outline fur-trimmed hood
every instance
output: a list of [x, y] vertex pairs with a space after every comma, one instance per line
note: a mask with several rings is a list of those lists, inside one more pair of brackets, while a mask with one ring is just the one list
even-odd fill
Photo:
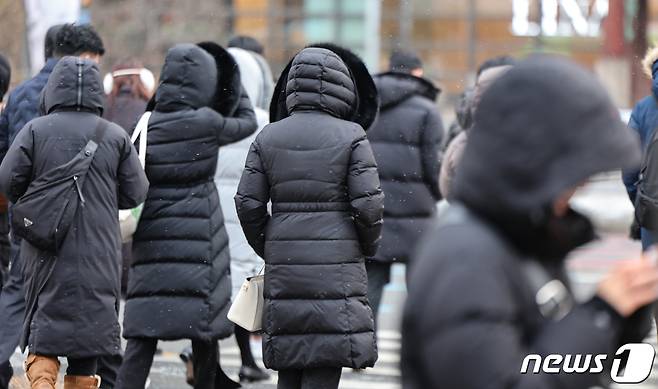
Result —
[[655, 74], [654, 64], [658, 61], [658, 47], [653, 47], [648, 49], [642, 61], [642, 69], [644, 73], [649, 79], [653, 79]]
[[[346, 119], [361, 125], [366, 131], [375, 121], [378, 113], [379, 105], [379, 96], [374, 82], [364, 63], [358, 56], [347, 49], [330, 43], [318, 43], [307, 46], [307, 48], [313, 47], [326, 49], [332, 51], [339, 57], [347, 67], [349, 71], [355, 87], [356, 96], [355, 109], [350, 118]], [[286, 86], [294, 57], [293, 57], [281, 74], [275, 87], [273, 97], [270, 106], [270, 122], [276, 122], [289, 116], [289, 111], [286, 102]]]

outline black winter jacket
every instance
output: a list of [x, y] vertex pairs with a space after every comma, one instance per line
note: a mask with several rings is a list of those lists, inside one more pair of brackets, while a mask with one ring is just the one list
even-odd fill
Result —
[[437, 201], [441, 198], [438, 186], [440, 149], [443, 132], [442, 122], [434, 103], [439, 91], [427, 80], [403, 73], [390, 72], [379, 75], [375, 79], [381, 101], [379, 120], [368, 130], [368, 138], [371, 143], [376, 160], [382, 188], [386, 196], [381, 246], [373, 260], [384, 262], [400, 261], [407, 262], [416, 242], [424, 232], [431, 217], [435, 211]]
[[[264, 364], [271, 369], [296, 369], [318, 367], [372, 367], [377, 357], [373, 317], [367, 298], [367, 280], [363, 256], [375, 254], [380, 236], [383, 200], [374, 158], [363, 128], [357, 124], [343, 119], [352, 115], [356, 102], [354, 82], [347, 67], [336, 54], [324, 48], [306, 48], [295, 57], [286, 78], [286, 103], [290, 116], [265, 127], [252, 144], [236, 197], [237, 211], [247, 239], [256, 252], [265, 259]], [[272, 203], [272, 214], [268, 215], [268, 200]]]
[[[590, 221], [570, 209], [563, 217], [554, 214], [552, 204], [559, 196], [584, 181], [591, 175], [636, 163], [639, 147], [622, 122], [606, 92], [588, 72], [562, 60], [542, 57], [525, 61], [504, 74], [483, 94], [455, 182], [454, 204], [438, 224], [423, 240], [409, 278], [409, 294], [403, 317], [402, 368], [404, 389], [446, 388], [475, 389], [578, 389], [609, 386], [610, 364], [617, 349], [624, 343], [640, 342], [650, 329], [649, 310], [641, 310], [629, 319], [622, 318], [608, 303], [597, 297], [581, 304], [575, 303], [565, 273], [565, 258], [571, 250], [593, 239], [594, 233]], [[607, 368], [603, 374], [536, 373], [521, 374], [522, 362], [528, 354], [607, 355]], [[538, 305], [548, 295], [561, 303], [560, 310], [553, 310], [550, 303]]]
[[[133, 243], [133, 259], [127, 297], [124, 325], [124, 338], [140, 337], [164, 339], [180, 339], [184, 338], [210, 340], [230, 336], [233, 326], [226, 317], [230, 305], [231, 287], [228, 242], [218, 195], [213, 179], [215, 173], [219, 146], [246, 138], [257, 129], [255, 116], [247, 96], [238, 85], [238, 89], [217, 89], [218, 68], [222, 78], [239, 79], [239, 73], [230, 65], [216, 62], [212, 56], [196, 45], [182, 44], [169, 49], [161, 75], [161, 82], [155, 97], [155, 109], [149, 121], [146, 163], [146, 172], [151, 184]], [[237, 107], [231, 115], [223, 115], [210, 108], [215, 95], [235, 101]]]
[[[24, 240], [20, 252], [23, 261], [27, 308], [21, 345], [36, 354], [64, 356], [76, 358], [120, 354], [120, 329], [118, 321], [118, 310], [120, 294], [120, 276], [121, 240], [119, 230], [118, 209], [131, 208], [142, 202], [146, 196], [148, 182], [129, 137], [121, 127], [108, 122], [108, 127], [95, 155], [82, 187], [85, 204], [77, 208], [76, 214], [59, 252], [55, 254], [39, 250]], [[78, 79], [77, 58], [65, 57], [55, 67], [44, 90], [42, 105], [47, 115], [30, 121], [18, 134], [0, 167], [0, 186], [11, 202], [16, 202], [25, 192], [32, 181], [44, 173], [71, 160], [93, 136], [103, 108], [102, 84], [97, 66], [89, 60], [83, 61], [82, 76]]]

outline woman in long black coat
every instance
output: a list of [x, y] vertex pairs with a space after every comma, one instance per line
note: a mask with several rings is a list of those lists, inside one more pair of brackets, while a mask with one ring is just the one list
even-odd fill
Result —
[[131, 208], [143, 201], [149, 185], [128, 135], [121, 127], [101, 119], [104, 101], [99, 70], [94, 62], [66, 56], [55, 66], [42, 95], [42, 108], [46, 115], [31, 121], [20, 131], [0, 166], [0, 188], [14, 204], [26, 191], [31, 181], [47, 172], [72, 160], [94, 136], [97, 123], [104, 122], [107, 127], [84, 180], [81, 192], [86, 202], [78, 207], [70, 228], [57, 254], [41, 250], [23, 239], [20, 252], [23, 258], [27, 308], [21, 345], [23, 349], [29, 348], [27, 371], [33, 385], [37, 382], [55, 384], [59, 364], [55, 356], [69, 357], [68, 376], [89, 376], [84, 378], [66, 377], [67, 387], [76, 379], [79, 384], [86, 380], [88, 387], [93, 387], [97, 356], [121, 354], [118, 309], [120, 294], [120, 274], [121, 240], [119, 231], [118, 208]]
[[257, 124], [249, 99], [242, 90], [237, 65], [217, 45], [207, 46], [221, 62], [197, 45], [181, 44], [170, 49], [166, 57], [155, 99], [155, 108], [149, 122], [146, 169], [151, 185], [133, 243], [133, 261], [126, 302], [124, 333], [128, 343], [119, 377], [119, 388], [144, 388], [158, 340], [191, 339], [194, 351], [196, 388], [213, 388], [218, 361], [217, 340], [232, 335], [233, 324], [226, 317], [230, 305], [231, 287], [228, 241], [214, 179], [219, 146], [245, 138], [256, 130]]
[[[342, 367], [362, 368], [374, 365], [377, 355], [373, 316], [367, 300], [367, 278], [363, 258], [376, 252], [380, 234], [383, 209], [383, 196], [372, 151], [363, 128], [357, 121], [359, 106], [368, 108], [357, 92], [356, 79], [338, 55], [324, 48], [312, 47], [303, 50], [296, 56], [281, 77], [273, 106], [273, 123], [265, 127], [252, 144], [236, 197], [237, 211], [247, 239], [258, 255], [265, 259], [264, 360], [266, 367], [279, 370], [279, 388], [337, 388]], [[286, 106], [285, 118], [278, 121], [277, 107]], [[272, 203], [270, 216], [266, 205]]]

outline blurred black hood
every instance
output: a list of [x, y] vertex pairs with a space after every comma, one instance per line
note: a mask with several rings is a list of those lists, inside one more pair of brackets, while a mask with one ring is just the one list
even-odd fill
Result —
[[72, 57], [63, 57], [55, 66], [42, 93], [41, 109], [42, 113], [47, 114], [59, 109], [71, 109], [82, 110], [102, 114], [104, 105], [104, 94], [99, 70], [97, 65], [94, 61]]
[[381, 108], [384, 109], [397, 105], [402, 102], [413, 96], [422, 96], [432, 101], [436, 101], [440, 93], [440, 89], [435, 86], [427, 79], [414, 76], [410, 74], [398, 72], [386, 72], [375, 76], [375, 81], [381, 101]]
[[[469, 139], [456, 174], [453, 197], [517, 237], [533, 233], [536, 242], [550, 237], [541, 235], [561, 224], [560, 232], [551, 232], [549, 236], [566, 235], [565, 231], [572, 229], [580, 217], [571, 212], [569, 226], [564, 225], [565, 220], [553, 220], [552, 203], [562, 194], [576, 187], [597, 173], [637, 166], [641, 154], [638, 140], [621, 121], [617, 110], [605, 90], [592, 74], [571, 62], [553, 57], [537, 56], [522, 62], [496, 80], [484, 93], [475, 115], [474, 125], [469, 134]], [[583, 240], [570, 235], [569, 240]], [[587, 228], [578, 228], [584, 235]], [[527, 235], [523, 240], [532, 241]], [[582, 220], [576, 224], [584, 225]]]

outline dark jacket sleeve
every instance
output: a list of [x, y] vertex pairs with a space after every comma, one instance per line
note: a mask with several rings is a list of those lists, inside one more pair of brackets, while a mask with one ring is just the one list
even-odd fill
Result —
[[248, 242], [253, 249], [260, 257], [265, 258], [264, 254], [265, 238], [265, 229], [270, 218], [267, 208], [267, 205], [270, 198], [270, 188], [268, 180], [264, 170], [257, 141], [255, 141], [251, 146], [248, 154], [243, 172], [235, 198], [235, 204], [240, 222]]
[[13, 204], [26, 192], [32, 179], [33, 167], [33, 133], [28, 124], [19, 134], [7, 152], [0, 166], [0, 189]]
[[218, 114], [219, 118], [217, 125], [217, 138], [220, 146], [236, 142], [241, 140], [252, 134], [257, 130], [258, 126], [257, 120], [250, 101], [246, 92], [242, 90], [238, 106], [233, 116], [229, 117]]
[[[524, 359], [529, 353], [544, 356], [551, 354], [600, 354], [615, 355], [624, 321], [604, 301], [596, 297], [586, 303], [578, 305], [564, 318], [541, 326], [529, 336], [519, 321], [527, 312], [518, 312], [513, 292], [497, 274], [501, 270], [485, 265], [475, 271], [473, 266], [462, 266], [458, 264], [450, 270], [450, 274], [443, 274], [432, 287], [442, 296], [439, 300], [428, 298], [422, 309], [414, 309], [414, 316], [405, 318], [407, 328], [418, 328], [413, 337], [417, 342], [410, 346], [422, 350], [413, 362], [424, 365], [418, 368], [425, 374], [430, 387], [444, 387], [467, 389], [491, 388], [504, 389], [578, 389], [596, 386], [607, 387], [609, 367], [601, 374], [532, 374], [534, 362], [529, 363], [528, 373], [520, 374]], [[434, 296], [435, 292], [429, 290], [427, 296]]]
[[[635, 201], [637, 193], [637, 182], [639, 178], [640, 168], [632, 168], [630, 169], [626, 169], [622, 171], [622, 180], [627, 192], [631, 202], [635, 205]], [[636, 105], [632, 112], [631, 116], [629, 120], [628, 127], [639, 135], [640, 135], [640, 125], [638, 120], [639, 110], [639, 105]], [[647, 145], [642, 144], [643, 151]]]
[[145, 201], [148, 192], [149, 184], [148, 180], [139, 160], [138, 155], [127, 134], [125, 134], [121, 153], [121, 158], [118, 170], [118, 203], [119, 209], [128, 209], [133, 208]]
[[362, 250], [364, 255], [369, 257], [376, 255], [381, 235], [384, 201], [384, 195], [381, 188], [375, 159], [369, 142], [364, 134], [353, 142], [351, 146], [352, 150], [347, 178], [347, 187], [351, 208]]
[[443, 125], [441, 119], [436, 111], [433, 109], [427, 112], [425, 123], [422, 134], [421, 158], [422, 158], [424, 182], [428, 187], [436, 201], [441, 200], [441, 193], [439, 187], [439, 181], [440, 169], [439, 156], [442, 139], [444, 135]]

